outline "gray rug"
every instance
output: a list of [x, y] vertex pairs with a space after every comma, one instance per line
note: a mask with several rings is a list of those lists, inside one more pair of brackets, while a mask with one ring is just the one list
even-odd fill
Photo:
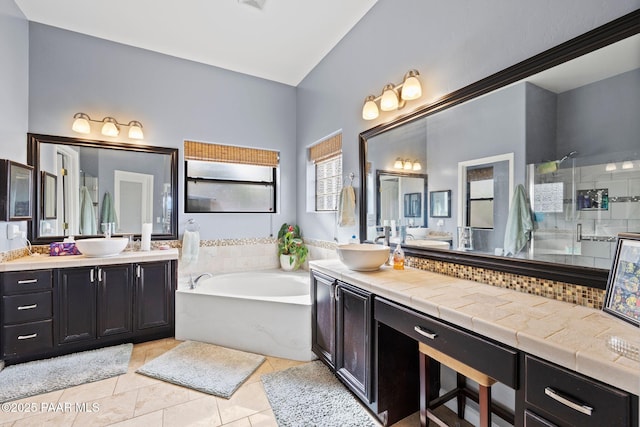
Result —
[[225, 398], [229, 398], [235, 391], [265, 360], [264, 356], [221, 347], [210, 344], [192, 341], [186, 341], [139, 368], [136, 372], [161, 380]]
[[356, 427], [371, 426], [379, 426], [360, 403], [331, 372], [321, 361], [315, 361], [285, 370], [262, 375], [262, 381], [277, 422], [280, 427], [314, 426], [331, 427], [341, 427], [352, 426]]
[[131, 343], [66, 355], [48, 359], [7, 366], [0, 373], [0, 402], [5, 402], [100, 380], [123, 374], [127, 372], [129, 362], [133, 346]]

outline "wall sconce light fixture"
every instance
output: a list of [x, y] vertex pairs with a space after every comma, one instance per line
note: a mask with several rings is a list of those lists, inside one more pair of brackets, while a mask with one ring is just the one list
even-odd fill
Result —
[[102, 120], [92, 120], [87, 114], [79, 112], [73, 116], [74, 120], [72, 127], [73, 131], [83, 134], [89, 134], [91, 130], [90, 127], [90, 122], [103, 123], [101, 133], [106, 136], [117, 137], [120, 131], [120, 126], [124, 126], [129, 127], [128, 138], [141, 140], [145, 138], [142, 129], [142, 124], [138, 121], [131, 121], [127, 124], [118, 123], [113, 117], [106, 117]]
[[[403, 108], [407, 101], [417, 99], [422, 96], [422, 89], [421, 84], [418, 78], [419, 73], [416, 69], [406, 72], [402, 83], [396, 85], [389, 83], [383, 87], [382, 94], [378, 96], [370, 95], [366, 97], [362, 112], [362, 117], [366, 120], [373, 120], [379, 116], [379, 110], [386, 111], [391, 111]], [[378, 108], [377, 100], [381, 106]]]
[[421, 162], [417, 159], [416, 159], [412, 161], [408, 160], [410, 159], [404, 160], [398, 157], [395, 161], [394, 164], [394, 168], [397, 169], [409, 170], [418, 171], [422, 169]]

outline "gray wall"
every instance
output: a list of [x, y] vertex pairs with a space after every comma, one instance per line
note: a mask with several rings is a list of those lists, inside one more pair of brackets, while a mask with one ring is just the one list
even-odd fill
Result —
[[[418, 0], [380, 0], [298, 86], [297, 99], [298, 181], [304, 183], [306, 178], [305, 147], [341, 128], [343, 133], [343, 172], [358, 172], [358, 134], [378, 124], [391, 120], [454, 90], [462, 87], [632, 11], [640, 7], [639, 0], [623, 0], [612, 2], [604, 0], [546, 0], [531, 2], [500, 0], [442, 2]], [[406, 71], [413, 68], [420, 70], [425, 95], [420, 100], [410, 102], [403, 111], [382, 113], [376, 121], [365, 121], [360, 117], [364, 98], [370, 94], [378, 94], [387, 82], [399, 83]], [[298, 220], [306, 236], [329, 240], [333, 234], [333, 216], [315, 214], [307, 211], [304, 203], [298, 203]], [[346, 241], [357, 227], [340, 229], [339, 240]], [[298, 185], [298, 200], [304, 200], [305, 184]], [[387, 32], [389, 22], [399, 27]]]
[[[188, 218], [194, 218], [201, 225], [201, 237], [206, 239], [223, 238], [264, 237], [271, 233], [271, 214], [183, 214], [183, 140], [188, 139], [207, 142], [280, 150], [280, 212], [273, 217], [273, 230], [277, 231], [281, 223], [295, 220], [296, 189], [295, 170], [295, 140], [296, 100], [294, 87], [75, 33], [36, 23], [30, 23], [29, 114], [29, 128], [30, 132], [68, 136], [80, 136], [71, 131], [72, 118], [75, 112], [85, 112], [95, 119], [112, 116], [121, 122], [136, 120], [143, 122], [146, 145], [180, 148], [179, 177], [179, 222], [181, 231]], [[89, 139], [131, 142], [126, 136], [126, 127], [116, 139], [100, 136], [100, 125], [94, 124]]]
[[[0, 64], [0, 128], [0, 157], [26, 163], [26, 134], [28, 127], [28, 51], [29, 47], [28, 30], [28, 24], [24, 16], [12, 0], [0, 0]], [[0, 222], [0, 252], [25, 246], [21, 239], [7, 240], [7, 223]], [[22, 230], [26, 231], [27, 222], [17, 223]]]

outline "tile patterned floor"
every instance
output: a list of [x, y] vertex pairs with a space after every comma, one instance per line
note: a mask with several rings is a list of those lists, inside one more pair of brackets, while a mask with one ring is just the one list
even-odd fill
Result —
[[[72, 426], [86, 427], [99, 426], [136, 427], [207, 426], [243, 427], [273, 427], [277, 425], [260, 380], [262, 374], [285, 369], [302, 363], [289, 360], [271, 357], [227, 400], [157, 380], [135, 373], [140, 366], [181, 343], [172, 338], [134, 345], [128, 373], [116, 377], [28, 398], [15, 402], [23, 406], [37, 408], [37, 412], [5, 412], [0, 410], [0, 427], [51, 426]], [[398, 423], [394, 427], [418, 426], [418, 418], [415, 414]], [[76, 404], [85, 405], [76, 409]]]

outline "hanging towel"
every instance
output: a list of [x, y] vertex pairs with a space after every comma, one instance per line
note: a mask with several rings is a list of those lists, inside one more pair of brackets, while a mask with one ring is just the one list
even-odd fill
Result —
[[530, 238], [533, 227], [533, 222], [530, 205], [525, 192], [524, 186], [520, 184], [515, 188], [509, 213], [506, 228], [504, 240], [504, 255], [509, 256], [516, 256], [526, 245]]
[[92, 200], [89, 191], [84, 185], [80, 190], [80, 224], [79, 233], [85, 235], [93, 235], [97, 234], [97, 230], [96, 217]]
[[108, 191], [104, 193], [102, 204], [101, 212], [100, 223], [113, 223], [116, 225], [112, 231], [118, 230], [118, 222], [116, 213], [111, 194]]
[[183, 235], [182, 250], [182, 255], [181, 260], [184, 262], [193, 262], [197, 261], [198, 256], [199, 252], [200, 242], [199, 231], [192, 231], [186, 230]]
[[353, 186], [347, 186], [342, 188], [339, 200], [338, 213], [338, 226], [342, 227], [355, 226], [355, 192]]

